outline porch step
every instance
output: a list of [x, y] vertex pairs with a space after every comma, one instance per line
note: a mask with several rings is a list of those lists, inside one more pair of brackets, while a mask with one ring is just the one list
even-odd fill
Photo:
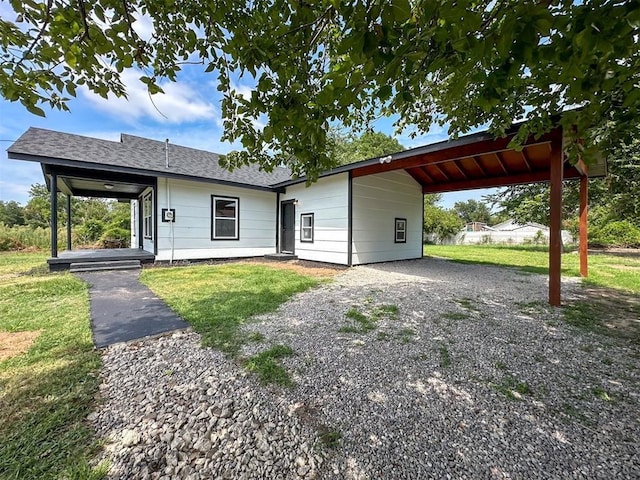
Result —
[[141, 269], [141, 262], [138, 260], [120, 260], [118, 261], [109, 261], [87, 262], [76, 262], [70, 264], [70, 272], [85, 272], [96, 271], [119, 270]]
[[283, 253], [275, 253], [271, 254], [267, 254], [263, 257], [268, 260], [285, 261], [297, 260], [298, 258], [296, 255]]

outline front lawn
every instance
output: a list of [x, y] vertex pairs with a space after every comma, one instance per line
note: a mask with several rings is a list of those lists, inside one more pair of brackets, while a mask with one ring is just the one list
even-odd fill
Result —
[[13, 479], [102, 478], [104, 468], [93, 470], [88, 463], [96, 449], [92, 431], [84, 422], [92, 409], [98, 389], [99, 354], [93, 349], [89, 320], [88, 288], [84, 283], [69, 274], [46, 274], [46, 255], [39, 253], [0, 253], [0, 410], [2, 417], [0, 424], [0, 478]]
[[145, 269], [141, 276], [141, 280], [199, 333], [202, 335], [203, 345], [215, 347], [231, 357], [235, 357], [244, 343], [253, 340], [241, 328], [252, 316], [270, 312], [275, 310], [293, 295], [318, 284], [318, 279], [287, 270], [259, 264], [231, 264], [218, 265], [199, 265], [184, 267]]
[[[426, 256], [444, 257], [458, 262], [513, 267], [530, 272], [544, 274], [548, 274], [548, 248], [537, 246], [475, 245], [424, 245], [424, 252]], [[589, 254], [589, 277], [583, 281], [590, 285], [613, 288], [640, 295], [640, 257], [634, 257], [606, 254]], [[579, 255], [576, 251], [562, 254], [562, 275], [579, 277]]]

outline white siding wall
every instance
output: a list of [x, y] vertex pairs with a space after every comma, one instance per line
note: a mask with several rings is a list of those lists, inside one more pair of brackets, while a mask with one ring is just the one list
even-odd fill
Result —
[[[285, 194], [280, 195], [280, 201], [293, 200], [298, 200], [299, 204], [295, 206], [295, 253], [300, 259], [348, 265], [348, 174], [344, 173], [322, 178], [307, 188], [304, 183], [288, 187]], [[300, 242], [300, 214], [314, 213], [314, 243]]]
[[[171, 223], [162, 222], [162, 209], [167, 208], [167, 180], [169, 185], [170, 199], [170, 208], [175, 209], [175, 222], [173, 226], [173, 260], [188, 259], [224, 258], [259, 256], [275, 252], [276, 194], [271, 192], [196, 182], [159, 178], [158, 183], [158, 210], [155, 217], [158, 224], [158, 260], [169, 260], [171, 256]], [[211, 195], [235, 197], [239, 198], [239, 240], [211, 240]]]
[[[352, 231], [353, 251], [352, 265], [417, 258], [422, 256], [423, 195], [420, 185], [408, 174], [402, 170], [354, 178], [352, 186], [353, 212]], [[395, 218], [407, 218], [406, 243], [395, 243]]]

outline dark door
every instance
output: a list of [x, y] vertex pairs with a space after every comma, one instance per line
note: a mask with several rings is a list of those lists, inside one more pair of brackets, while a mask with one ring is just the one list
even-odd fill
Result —
[[281, 207], [281, 253], [294, 253], [295, 245], [295, 209], [294, 200], [282, 202]]

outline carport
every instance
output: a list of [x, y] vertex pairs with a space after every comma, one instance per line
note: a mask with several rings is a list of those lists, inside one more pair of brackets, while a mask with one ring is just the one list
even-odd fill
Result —
[[531, 137], [518, 149], [509, 146], [518, 130], [516, 125], [505, 137], [497, 139], [488, 133], [484, 132], [409, 150], [373, 161], [361, 163], [349, 172], [352, 177], [356, 177], [403, 169], [421, 185], [424, 194], [456, 191], [542, 182], [549, 182], [551, 190], [550, 203], [549, 282], [549, 304], [559, 306], [561, 302], [561, 264], [562, 184], [563, 180], [580, 180], [579, 244], [581, 276], [586, 277], [588, 273], [587, 244], [588, 177], [604, 176], [606, 172], [606, 161], [601, 159], [589, 168], [581, 161], [570, 162], [564, 157], [563, 148], [564, 139], [561, 126], [538, 138]]

